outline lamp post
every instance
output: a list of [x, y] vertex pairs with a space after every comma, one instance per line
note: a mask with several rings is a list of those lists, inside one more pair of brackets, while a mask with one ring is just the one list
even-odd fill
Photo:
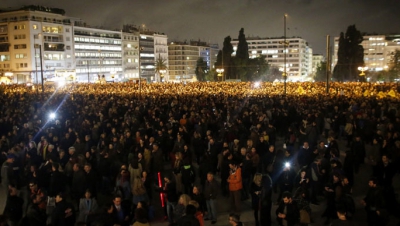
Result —
[[284, 51], [283, 49], [284, 55], [284, 64], [283, 71], [282, 75], [284, 80], [284, 95], [286, 95], [287, 85], [287, 75], [286, 54], [286, 49], [288, 45], [287, 41], [286, 40], [286, 20], [287, 14], [284, 14], [284, 39], [283, 43]]
[[40, 44], [35, 44], [35, 48], [39, 48], [39, 56], [40, 60], [41, 74], [41, 81], [42, 93], [44, 93], [44, 83], [43, 70], [43, 66], [42, 51], [42, 45]]
[[358, 75], [361, 77], [362, 81], [365, 81], [365, 72], [363, 72], [368, 70], [368, 67], [364, 67], [366, 66], [362, 67], [358, 67], [358, 70], [362, 72]]
[[220, 77], [222, 81], [222, 75], [224, 71], [224, 69], [222, 68], [217, 68], [216, 71], [218, 74], [217, 73], [218, 79], [219, 81], [220, 79]]
[[164, 73], [165, 75], [167, 71], [166, 69], [161, 69], [160, 71], [159, 69], [160, 77], [160, 82], [163, 82]]

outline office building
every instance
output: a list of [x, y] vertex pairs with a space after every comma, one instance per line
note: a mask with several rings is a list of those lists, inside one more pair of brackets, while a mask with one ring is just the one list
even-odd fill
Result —
[[[307, 40], [297, 37], [288, 37], [285, 41], [289, 44], [286, 48], [286, 69], [288, 81], [303, 81], [308, 80], [312, 72], [312, 48], [308, 46]], [[285, 64], [284, 42], [284, 37], [274, 38], [247, 37], [246, 39], [248, 46], [249, 58], [255, 58], [264, 55], [271, 67], [277, 67], [282, 73]], [[235, 56], [239, 39], [234, 39], [231, 41], [234, 51], [232, 56]]]
[[[400, 35], [364, 35], [363, 40], [361, 44], [364, 49], [364, 66], [368, 67], [368, 71], [380, 71], [389, 69], [392, 59], [396, 50], [400, 50]], [[339, 46], [339, 37], [334, 37], [334, 47], [333, 60], [332, 65], [335, 66], [338, 60], [338, 56], [337, 54]]]
[[219, 50], [217, 45], [210, 45], [205, 42], [197, 41], [190, 41], [188, 42], [172, 42], [168, 45], [169, 59], [169, 71], [170, 81], [179, 82], [186, 81], [190, 82], [193, 81], [197, 81], [196, 73], [197, 61], [199, 58], [203, 58], [203, 61], [207, 63], [208, 70], [212, 69], [215, 62], [216, 62], [217, 56]]

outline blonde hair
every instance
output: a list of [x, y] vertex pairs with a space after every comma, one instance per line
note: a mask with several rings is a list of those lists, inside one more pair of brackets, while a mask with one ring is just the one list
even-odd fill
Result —
[[191, 205], [193, 205], [197, 210], [199, 207], [199, 203], [198, 202], [194, 200], [190, 200], [188, 204]]
[[181, 203], [185, 206], [187, 206], [191, 200], [190, 196], [186, 194], [182, 194], [179, 199], [179, 202], [182, 198], [183, 203]]
[[262, 174], [260, 173], [256, 173], [253, 178], [253, 182], [257, 185], [260, 186], [262, 181]]

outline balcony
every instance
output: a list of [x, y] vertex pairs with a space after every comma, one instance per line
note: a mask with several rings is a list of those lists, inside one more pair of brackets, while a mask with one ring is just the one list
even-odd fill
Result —
[[4, 44], [0, 44], [0, 52], [9, 52], [10, 50], [9, 51], [10, 44], [8, 43], [2, 43]]
[[53, 44], [45, 43], [44, 46], [44, 51], [64, 51], [64, 46], [66, 45], [62, 44]]

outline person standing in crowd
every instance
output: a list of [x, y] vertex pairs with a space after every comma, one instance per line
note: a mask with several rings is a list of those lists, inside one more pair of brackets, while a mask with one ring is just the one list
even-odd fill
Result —
[[164, 187], [159, 191], [167, 195], [166, 196], [165, 198], [166, 200], [166, 207], [167, 217], [170, 224], [174, 223], [174, 216], [175, 207], [178, 201], [178, 197], [179, 198], [177, 194], [176, 185], [174, 181], [172, 181], [170, 176], [166, 175], [165, 177], [164, 175]]
[[118, 224], [122, 226], [128, 226], [130, 221], [130, 215], [129, 217], [130, 212], [130, 208], [128, 206], [124, 206], [122, 201], [123, 201], [122, 197], [118, 196], [115, 196], [113, 200], [113, 204], [114, 204], [112, 213], [117, 223]]
[[205, 198], [204, 194], [200, 192], [200, 188], [198, 186], [194, 186], [193, 189], [191, 196], [191, 200], [192, 200], [197, 202], [199, 206], [197, 207], [198, 211], [200, 211], [204, 214], [206, 211], [207, 213], [207, 207]]
[[253, 208], [254, 219], [256, 226], [259, 226], [260, 224], [259, 218], [260, 204], [260, 199], [262, 187], [262, 174], [258, 173], [257, 172], [254, 176], [253, 181], [251, 184], [250, 188], [250, 192], [252, 200], [252, 210]]
[[351, 149], [354, 153], [355, 157], [354, 162], [354, 170], [355, 174], [357, 174], [359, 173], [359, 169], [361, 164], [364, 164], [366, 154], [365, 149], [365, 145], [359, 134], [355, 134], [355, 139], [352, 144]]
[[239, 168], [235, 162], [233, 162], [229, 164], [230, 170], [230, 175], [228, 179], [230, 195], [230, 202], [232, 206], [232, 209], [235, 213], [240, 214], [241, 210], [241, 191], [243, 187], [242, 183], [242, 179], [241, 168]]
[[9, 222], [9, 226], [19, 226], [23, 215], [23, 208], [24, 200], [20, 197], [19, 197], [17, 193], [17, 189], [14, 187], [10, 186], [9, 193], [9, 195], [7, 199], [6, 204], [4, 211], [4, 215], [8, 216]]
[[205, 184], [204, 192], [204, 196], [206, 200], [206, 202], [208, 214], [206, 214], [205, 220], [211, 220], [211, 224], [215, 224], [217, 221], [216, 202], [216, 200], [218, 196], [219, 190], [217, 182], [214, 178], [214, 174], [210, 171], [207, 175], [207, 180]]
[[8, 154], [7, 156], [7, 160], [2, 164], [1, 173], [1, 182], [4, 189], [6, 192], [8, 189], [9, 185], [15, 186], [16, 184], [14, 172], [13, 168], [15, 159], [17, 157], [13, 154]]
[[293, 168], [289, 162], [285, 162], [283, 166], [278, 166], [282, 168], [284, 168], [283, 169], [280, 175], [279, 175], [277, 183], [278, 183], [280, 192], [277, 200], [277, 204], [281, 201], [282, 197], [282, 194], [285, 192], [292, 192], [294, 185], [293, 187], [294, 180], [296, 176], [296, 173], [295, 173]]
[[94, 220], [90, 217], [93, 216], [97, 212], [98, 208], [97, 200], [96, 199], [91, 197], [91, 192], [88, 190], [87, 189], [84, 195], [84, 198], [81, 198], [79, 202], [79, 214], [77, 220], [78, 223], [85, 223], [86, 225], [90, 225], [91, 221]]
[[382, 226], [387, 225], [387, 212], [382, 188], [379, 186], [376, 178], [371, 178], [368, 183], [369, 189], [364, 199], [361, 200], [361, 206], [362, 204], [365, 208], [367, 215], [367, 222], [368, 226], [378, 226], [376, 225]]
[[382, 187], [385, 201], [388, 211], [392, 214], [396, 216], [399, 210], [399, 205], [397, 201], [394, 197], [396, 197], [396, 196], [393, 185], [393, 179], [396, 173], [396, 169], [392, 162], [390, 160], [388, 154], [383, 154], [380, 161], [377, 163], [375, 175], [374, 175], [377, 179], [379, 185]]
[[72, 204], [68, 203], [67, 202], [64, 195], [62, 193], [58, 193], [55, 198], [56, 206], [51, 216], [51, 225], [56, 226], [74, 226], [76, 221], [75, 210]]
[[174, 213], [174, 221], [176, 222], [180, 220], [185, 214], [186, 208], [188, 205], [190, 200], [191, 200], [190, 196], [186, 195], [187, 194], [183, 194], [179, 197], [177, 205], [175, 206]]
[[331, 219], [335, 219], [337, 218], [336, 207], [344, 199], [342, 199], [344, 195], [343, 190], [342, 184], [341, 177], [338, 173], [333, 173], [332, 179], [332, 183], [326, 186], [325, 187], [326, 196], [327, 200], [327, 206], [322, 216], [326, 218], [325, 225], [327, 225], [330, 223]]
[[279, 204], [277, 209], [276, 212], [277, 219], [280, 226], [294, 226], [299, 223], [299, 210], [296, 203], [292, 198], [292, 194], [289, 192], [284, 192], [282, 195], [282, 200]]

